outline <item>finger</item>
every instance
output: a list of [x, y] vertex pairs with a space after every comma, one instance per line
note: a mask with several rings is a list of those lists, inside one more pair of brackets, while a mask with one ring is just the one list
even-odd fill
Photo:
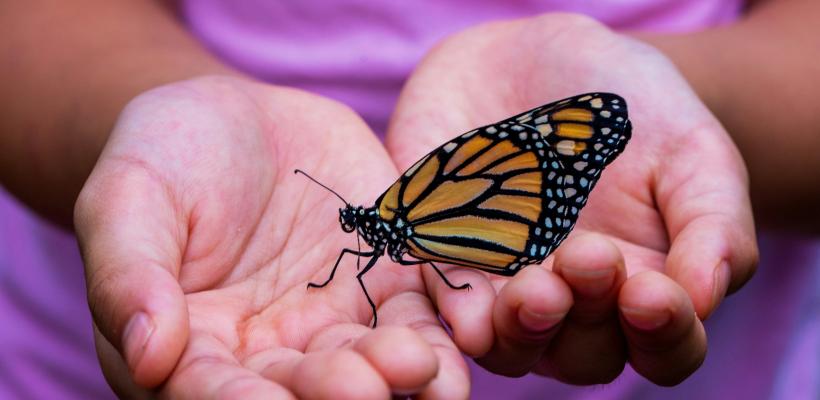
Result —
[[135, 399], [150, 399], [154, 397], [150, 390], [144, 388], [137, 385], [133, 380], [127, 365], [122, 357], [115, 347], [100, 333], [98, 328], [94, 326], [95, 345], [102, 372], [108, 384], [114, 392], [120, 398]]
[[520, 376], [529, 372], [536, 364], [558, 330], [559, 325], [569, 311], [572, 305], [572, 292], [565, 282], [557, 275], [538, 266], [532, 266], [522, 270], [500, 290], [493, 309], [493, 324], [496, 335], [496, 340], [491, 350], [484, 356], [476, 360], [482, 366], [492, 372], [508, 376]]
[[458, 349], [451, 345], [434, 345], [434, 351], [438, 359], [439, 371], [433, 381], [429, 384], [415, 397], [419, 399], [446, 400], [465, 400], [470, 398], [470, 376], [468, 367]]
[[389, 397], [390, 393], [389, 385], [363, 355], [348, 347], [338, 349], [315, 352], [306, 355], [293, 349], [279, 348], [256, 354], [245, 361], [245, 365], [252, 370], [259, 371], [260, 375], [292, 390], [299, 398], [314, 399], [338, 398], [343, 399], [380, 399]]
[[152, 387], [164, 381], [176, 364], [188, 338], [188, 317], [184, 295], [175, 277], [181, 255], [174, 214], [165, 195], [166, 191], [148, 176], [131, 173], [127, 175], [115, 171], [107, 176], [93, 175], [77, 203], [75, 214], [75, 224], [85, 265], [89, 304], [94, 320], [100, 331], [123, 355], [136, 383], [145, 387]]
[[392, 310], [381, 307], [382, 313], [386, 315], [383, 324], [374, 330], [359, 324], [339, 324], [326, 328], [312, 338], [304, 352], [309, 353], [336, 350], [344, 348], [352, 349], [362, 355], [385, 380], [394, 394], [408, 394], [417, 393], [436, 376], [438, 368], [437, 359], [431, 345], [424, 340], [419, 334], [408, 328], [387, 324], [394, 321], [388, 315], [392, 315]]
[[656, 384], [667, 386], [675, 385], [693, 373], [704, 361], [706, 350], [706, 338], [704, 329], [700, 320], [696, 318], [692, 304], [686, 292], [679, 285], [663, 274], [653, 271], [648, 271], [631, 276], [624, 284], [619, 295], [619, 305], [623, 330], [628, 343], [629, 359], [630, 363], [637, 372]]
[[406, 395], [418, 393], [422, 389], [437, 375], [438, 369], [437, 357], [432, 348], [419, 334], [407, 328], [392, 326], [384, 326], [373, 331], [356, 342], [354, 349], [364, 356], [371, 365], [378, 371], [388, 384], [394, 394]]
[[[442, 325], [428, 297], [422, 294], [413, 292], [404, 292], [387, 300], [380, 309], [385, 311], [385, 324], [410, 327], [422, 337], [431, 347], [436, 359], [436, 372], [433, 378], [414, 396], [420, 399], [452, 400], [468, 399], [470, 392], [470, 378], [468, 368], [461, 353]], [[429, 368], [430, 364], [422, 364]]]
[[220, 342], [215, 339], [200, 338], [192, 341], [177, 370], [160, 392], [161, 396], [166, 398], [181, 399], [294, 399], [297, 398], [282, 386], [263, 377], [238, 363], [231, 352]]
[[340, 323], [328, 326], [315, 333], [308, 343], [304, 350], [305, 353], [317, 352], [341, 349], [342, 348], [352, 348], [357, 340], [374, 331], [370, 327], [355, 323]]
[[[416, 292], [404, 292], [387, 299], [379, 309], [384, 316], [379, 327], [373, 330], [358, 324], [341, 324], [327, 328], [313, 338], [306, 349], [311, 352], [324, 353], [342, 349], [355, 351], [362, 356], [384, 380], [394, 394], [419, 396], [423, 398], [432, 393], [435, 399], [467, 399], [469, 392], [469, 376], [466, 364], [439, 321], [427, 297]], [[243, 364], [265, 377], [288, 387], [295, 387], [294, 373], [303, 360], [304, 354], [294, 349], [276, 348], [255, 354], [243, 360]]]
[[350, 350], [356, 341], [373, 330], [360, 324], [344, 323], [329, 326], [316, 333], [307, 344], [303, 352], [298, 350], [286, 347], [275, 347], [257, 352], [246, 357], [241, 360], [242, 364], [249, 369], [258, 373], [267, 379], [274, 381], [283, 386], [289, 388], [295, 388], [294, 373], [304, 360], [306, 353], [327, 353], [340, 350]]
[[689, 293], [699, 318], [705, 319], [722, 300], [726, 293], [736, 290], [750, 278], [756, 268], [758, 255], [747, 181], [742, 163], [725, 133], [710, 131], [692, 133], [703, 138], [686, 142], [685, 151], [665, 161], [656, 179], [658, 205], [664, 217], [672, 244], [666, 264], [667, 273]]
[[492, 321], [493, 304], [497, 293], [485, 275], [469, 269], [457, 267], [453, 268], [440, 268], [450, 282], [457, 286], [467, 283], [472, 288], [468, 289], [453, 289], [436, 273], [430, 265], [422, 265], [422, 271], [429, 295], [444, 320], [449, 326], [452, 332], [454, 341], [460, 350], [471, 356], [479, 356], [485, 354], [491, 348], [494, 335]]
[[241, 361], [244, 366], [250, 370], [256, 372], [266, 379], [273, 381], [287, 388], [293, 387], [293, 373], [304, 358], [304, 353], [297, 350], [285, 347], [277, 347], [256, 353], [247, 357]]
[[608, 383], [621, 374], [626, 361], [626, 346], [618, 318], [617, 300], [620, 288], [626, 278], [623, 258], [617, 247], [603, 236], [596, 234], [584, 234], [567, 240], [556, 253], [553, 271], [566, 281], [573, 293], [573, 304], [559, 332], [553, 339], [538, 370], [567, 383], [586, 385]]
[[341, 349], [330, 351], [307, 354], [293, 372], [292, 381], [292, 389], [300, 399], [382, 399], [390, 397], [390, 387], [378, 372], [361, 354], [349, 349]]

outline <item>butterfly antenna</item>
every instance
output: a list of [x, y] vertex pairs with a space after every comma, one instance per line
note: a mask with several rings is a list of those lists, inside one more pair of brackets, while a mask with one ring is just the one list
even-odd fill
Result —
[[350, 205], [345, 199], [336, 192], [331, 189], [323, 184], [319, 182], [303, 171], [299, 169], [295, 169], [294, 172], [296, 174], [302, 174], [315, 183], [326, 189], [335, 195], [343, 201], [346, 205]]

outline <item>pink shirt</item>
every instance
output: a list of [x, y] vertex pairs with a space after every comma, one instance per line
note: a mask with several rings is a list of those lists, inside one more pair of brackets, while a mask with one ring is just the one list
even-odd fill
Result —
[[[572, 11], [586, 13], [616, 28], [685, 31], [732, 21], [742, 9], [741, 0], [519, 0], [515, 1], [417, 0], [411, 2], [351, 0], [325, 1], [197, 0], [181, 2], [183, 15], [192, 31], [210, 48], [228, 62], [257, 77], [278, 84], [296, 86], [340, 100], [356, 109], [378, 133], [383, 131], [404, 79], [423, 54], [437, 41], [451, 33], [484, 21], [526, 16], [549, 11]], [[763, 262], [756, 278], [738, 294], [729, 298], [707, 325], [710, 341], [709, 355], [703, 367], [684, 383], [676, 388], [656, 388], [629, 369], [611, 385], [582, 388], [569, 386], [535, 376], [515, 380], [491, 375], [474, 366], [473, 398], [746, 398], [820, 398], [817, 383], [820, 379], [820, 298], [820, 247], [815, 243], [801, 243], [774, 238], [763, 239]], [[73, 237], [38, 220], [0, 190], [0, 398], [102, 398], [111, 395], [100, 374], [93, 348], [90, 321], [82, 278], [82, 267]]]
[[687, 31], [731, 21], [740, 13], [743, 0], [520, 0], [514, 1], [488, 0], [438, 0], [388, 1], [354, 0], [318, 1], [197, 0], [184, 2], [184, 14], [192, 30], [211, 49], [234, 65], [259, 78], [280, 84], [298, 87], [342, 101], [360, 113], [376, 132], [383, 133], [402, 84], [415, 65], [434, 44], [448, 35], [480, 23], [494, 20], [518, 18], [553, 11], [575, 12], [587, 14], [615, 28], [672, 31]]

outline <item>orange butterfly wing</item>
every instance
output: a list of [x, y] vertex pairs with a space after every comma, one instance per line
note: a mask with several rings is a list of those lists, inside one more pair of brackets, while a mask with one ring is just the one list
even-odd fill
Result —
[[612, 94], [595, 93], [577, 96], [537, 108], [500, 122], [468, 132], [437, 148], [408, 169], [376, 202], [381, 219], [401, 233], [410, 255], [420, 260], [439, 261], [477, 268], [497, 274], [512, 275], [525, 265], [540, 262], [555, 249], [571, 230], [603, 168], [622, 151], [631, 134], [624, 99]]

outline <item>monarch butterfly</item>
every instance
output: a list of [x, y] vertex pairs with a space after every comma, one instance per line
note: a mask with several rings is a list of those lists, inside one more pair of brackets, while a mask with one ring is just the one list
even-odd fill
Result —
[[498, 275], [511, 276], [527, 265], [542, 262], [569, 234], [604, 168], [622, 152], [632, 133], [626, 103], [620, 96], [609, 93], [587, 93], [541, 106], [493, 124], [469, 131], [436, 148], [403, 173], [376, 201], [373, 207], [353, 206], [332, 190], [300, 170], [295, 170], [338, 196], [347, 205], [340, 209], [339, 221], [343, 230], [349, 233], [355, 231], [371, 248], [370, 252], [343, 248], [327, 280], [320, 284], [309, 283], [307, 288], [322, 288], [331, 281], [343, 256], [349, 254], [371, 258], [356, 276], [373, 311], [373, 328], [377, 325], [376, 307], [369, 295], [362, 278], [386, 252], [394, 262], [405, 265], [430, 264], [447, 285], [454, 289], [470, 289], [470, 284], [454, 286], [433, 262], [441, 262], [474, 268]]

